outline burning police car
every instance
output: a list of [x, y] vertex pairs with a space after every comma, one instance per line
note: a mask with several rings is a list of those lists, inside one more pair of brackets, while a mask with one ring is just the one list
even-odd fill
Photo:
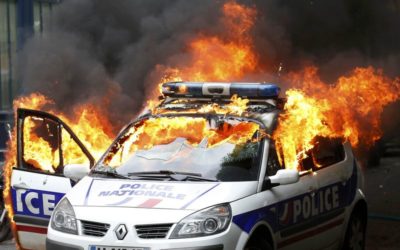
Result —
[[[174, 82], [163, 84], [164, 101], [151, 112], [145, 113], [126, 127], [96, 164], [90, 153], [73, 133], [69, 127], [56, 117], [40, 111], [22, 109], [18, 110], [18, 167], [13, 170], [11, 182], [14, 216], [20, 244], [23, 248], [34, 249], [44, 248], [44, 237], [47, 232], [46, 249], [87, 249], [92, 250], [125, 249], [129, 250], [146, 249], [339, 249], [362, 249], [364, 244], [367, 209], [362, 189], [362, 176], [349, 144], [337, 139], [318, 138], [316, 145], [300, 163], [300, 169], [285, 169], [284, 160], [280, 156], [270, 135], [274, 131], [279, 113], [278, 102], [279, 89], [276, 85], [256, 83], [243, 84]], [[49, 154], [58, 157], [60, 167], [54, 170], [54, 174], [39, 172], [33, 166], [37, 163], [23, 152], [30, 138], [24, 134], [26, 124], [31, 127], [36, 124], [36, 132], [58, 148]], [[86, 164], [75, 164], [65, 157], [69, 147], [61, 145], [67, 133], [70, 143], [76, 143], [82, 151], [74, 153], [75, 158], [86, 159]], [[245, 109], [238, 110], [230, 105], [232, 96], [247, 97]]]

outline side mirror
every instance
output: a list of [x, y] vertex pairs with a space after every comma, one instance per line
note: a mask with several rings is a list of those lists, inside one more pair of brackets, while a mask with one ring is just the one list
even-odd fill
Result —
[[89, 166], [88, 166], [84, 164], [67, 164], [64, 168], [63, 173], [65, 177], [69, 178], [74, 181], [78, 181], [84, 177], [88, 174], [90, 170]]
[[271, 184], [275, 186], [278, 185], [283, 185], [290, 184], [298, 182], [299, 178], [299, 173], [297, 170], [287, 169], [281, 169], [277, 171], [277, 172], [274, 176], [270, 176], [269, 178], [271, 182]]

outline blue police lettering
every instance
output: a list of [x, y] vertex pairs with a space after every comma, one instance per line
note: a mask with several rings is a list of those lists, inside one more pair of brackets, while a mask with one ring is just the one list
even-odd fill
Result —
[[319, 203], [319, 211], [321, 214], [324, 210], [324, 202], [322, 202], [323, 200], [323, 192], [319, 192], [318, 194], [319, 198], [318, 196], [320, 202]]
[[[311, 217], [334, 209], [339, 207], [339, 193], [338, 186], [336, 185], [319, 191], [314, 195], [306, 195], [298, 198], [293, 201], [293, 223], [296, 223], [302, 220], [305, 220]], [[286, 204], [290, 205], [289, 203]]]
[[312, 200], [312, 216], [315, 216], [319, 214], [318, 205], [315, 198], [314, 199], [315, 195]]
[[333, 186], [332, 189], [332, 195], [333, 195], [332, 199], [333, 207], [335, 208], [339, 207], [339, 195], [338, 186]]
[[33, 192], [29, 192], [25, 197], [25, 201], [28, 209], [31, 213], [35, 214], [39, 214], [40, 212], [39, 208], [34, 207], [33, 203], [32, 205], [32, 200], [37, 200], [38, 198], [38, 194]]
[[45, 217], [49, 217], [53, 211], [55, 206], [59, 199], [55, 194], [45, 193], [44, 192], [19, 189], [15, 191], [16, 207], [16, 213], [22, 213], [22, 214], [26, 213], [34, 215], [39, 215]]
[[120, 189], [128, 189], [126, 188], [133, 189], [143, 189], [150, 190], [167, 191], [172, 191], [173, 187], [174, 186], [169, 185], [159, 184], [149, 184], [143, 183], [145, 184], [140, 184], [134, 183], [136, 184], [122, 184], [120, 187]]
[[144, 195], [147, 196], [155, 196], [157, 192], [155, 191], [146, 191]]
[[293, 220], [295, 224], [297, 222], [297, 218], [300, 214], [301, 216], [301, 201], [299, 198], [297, 201], [296, 199], [293, 203], [294, 209], [294, 213]]
[[110, 191], [101, 191], [98, 196], [108, 196], [110, 193]]
[[119, 197], [119, 191], [117, 190], [115, 191], [113, 191], [110, 195], [110, 196], [114, 195], [118, 195]]
[[330, 200], [331, 190], [329, 189], [328, 188], [325, 192], [324, 199], [324, 203], [325, 207], [327, 210], [331, 210], [332, 208], [332, 204], [328, 201]]
[[144, 194], [144, 191], [142, 190], [137, 190], [139, 191], [135, 191], [134, 194], [138, 196], [140, 196]]
[[127, 183], [121, 184], [118, 190], [108, 191], [100, 191], [98, 195], [99, 197], [118, 196], [140, 196], [157, 197], [182, 200], [185, 199], [186, 195], [181, 193], [177, 193], [173, 192], [174, 186], [170, 185], [160, 184], [132, 183], [134, 184]]
[[304, 218], [308, 218], [310, 216], [311, 212], [311, 197], [309, 196], [305, 196], [303, 199], [302, 209], [303, 211], [303, 216]]
[[50, 194], [43, 194], [43, 213], [50, 216], [54, 209], [56, 203], [55, 202], [55, 196]]

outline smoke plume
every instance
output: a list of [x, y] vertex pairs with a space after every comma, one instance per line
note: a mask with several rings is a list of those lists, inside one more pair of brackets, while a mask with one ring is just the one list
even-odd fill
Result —
[[[21, 94], [40, 92], [54, 99], [61, 110], [68, 111], [72, 105], [87, 102], [93, 103], [101, 107], [118, 125], [123, 124], [140, 111], [146, 98], [157, 84], [154, 80], [154, 73], [158, 65], [167, 65], [173, 61], [175, 67], [183, 66], [189, 56], [186, 45], [192, 39], [201, 34], [230, 38], [228, 32], [221, 21], [221, 7], [225, 1], [215, 0], [120, 0], [116, 1], [100, 0], [67, 0], [56, 6], [44, 25], [45, 31], [29, 40], [20, 55], [19, 68], [21, 86]], [[276, 75], [279, 65], [283, 65], [283, 73], [300, 70], [306, 65], [318, 65], [321, 77], [327, 82], [333, 81], [356, 66], [366, 66], [371, 65], [383, 69], [385, 73], [394, 76], [399, 74], [398, 67], [400, 60], [400, 34], [397, 29], [400, 25], [400, 1], [362, 0], [345, 0], [337, 1], [315, 0], [275, 0], [265, 1], [250, 0], [237, 2], [256, 8], [257, 12], [254, 26], [251, 33], [259, 62], [260, 74], [246, 76], [245, 79], [264, 81], [276, 80]], [[396, 108], [389, 112], [398, 112]]]

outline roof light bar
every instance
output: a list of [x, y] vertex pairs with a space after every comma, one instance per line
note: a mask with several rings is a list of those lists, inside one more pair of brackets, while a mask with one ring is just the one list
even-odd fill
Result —
[[253, 99], [278, 98], [280, 92], [280, 88], [277, 85], [268, 83], [214, 83], [210, 82], [206, 83], [194, 82], [170, 82], [162, 84], [162, 93], [164, 96], [179, 97], [195, 97], [199, 98], [216, 97], [230, 97], [236, 94], [237, 96]]

